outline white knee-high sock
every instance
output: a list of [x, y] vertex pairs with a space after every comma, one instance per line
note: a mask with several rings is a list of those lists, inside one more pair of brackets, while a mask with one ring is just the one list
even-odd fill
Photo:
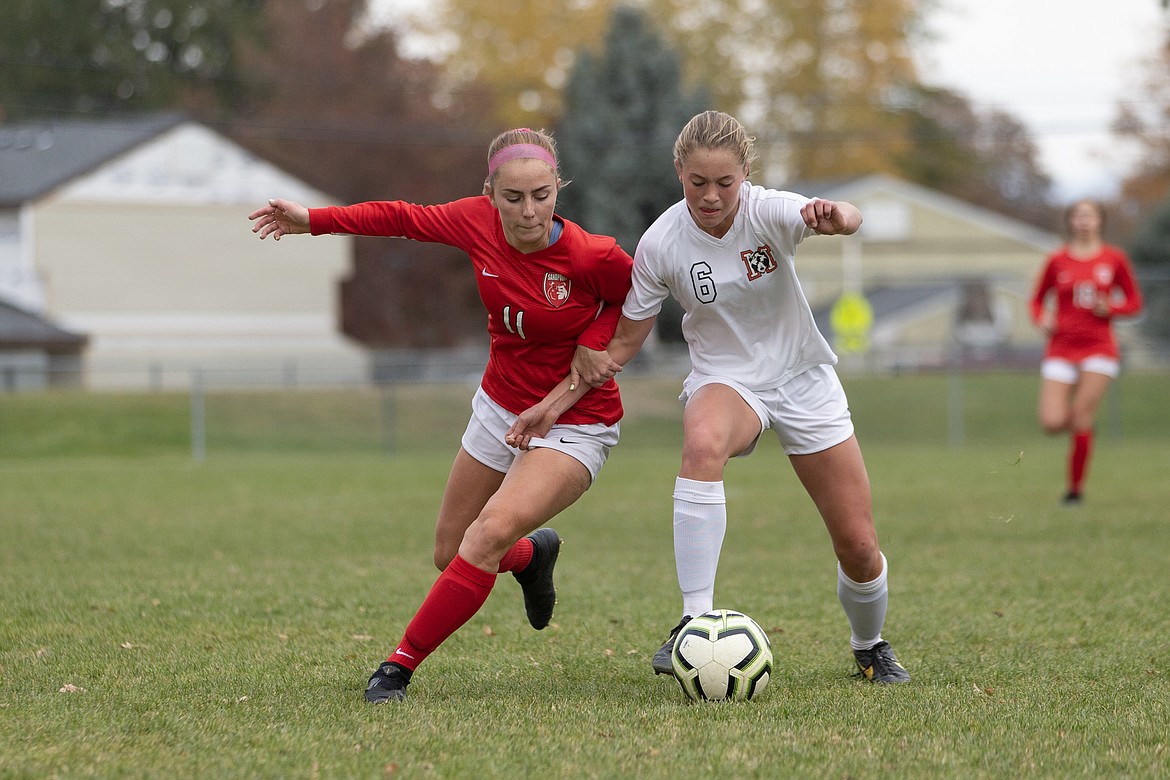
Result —
[[857, 583], [845, 575], [838, 562], [838, 582], [837, 591], [851, 628], [851, 647], [856, 650], [869, 649], [881, 641], [881, 633], [884, 623], [888, 601], [887, 573], [888, 565], [885, 556], [881, 554], [882, 564], [882, 571], [876, 579], [866, 583]]
[[673, 532], [677, 576], [683, 599], [683, 614], [693, 617], [713, 609], [714, 587], [719, 557], [727, 522], [725, 494], [723, 482], [703, 482], [678, 477], [675, 482]]

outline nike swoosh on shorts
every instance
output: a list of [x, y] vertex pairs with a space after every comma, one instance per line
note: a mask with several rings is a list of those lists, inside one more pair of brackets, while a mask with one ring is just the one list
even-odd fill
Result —
[[[548, 438], [533, 437], [530, 441], [529, 448], [538, 447], [546, 447], [555, 448], [554, 445], [559, 444], [557, 440]], [[561, 438], [559, 443], [573, 445], [579, 444], [582, 442], [575, 440], [568, 440]]]

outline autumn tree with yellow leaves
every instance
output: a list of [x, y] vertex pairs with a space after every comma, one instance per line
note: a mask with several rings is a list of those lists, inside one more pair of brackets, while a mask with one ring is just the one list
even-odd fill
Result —
[[[909, 47], [918, 30], [922, 3], [917, 0], [709, 0], [701, 4], [682, 0], [646, 0], [636, 3], [680, 55], [685, 82], [710, 94], [713, 106], [740, 115], [756, 132], [765, 167], [802, 179], [852, 175], [860, 171], [895, 170], [894, 159], [908, 150], [904, 119], [888, 109], [898, 105], [906, 87], [918, 82]], [[581, 0], [559, 3], [518, 0], [503, 5], [483, 0], [441, 0], [416, 25], [425, 32], [445, 34], [453, 46], [443, 60], [449, 89], [456, 94], [473, 83], [491, 91], [497, 117], [505, 124], [552, 126], [563, 112], [562, 90], [582, 50], [599, 53], [614, 0]]]

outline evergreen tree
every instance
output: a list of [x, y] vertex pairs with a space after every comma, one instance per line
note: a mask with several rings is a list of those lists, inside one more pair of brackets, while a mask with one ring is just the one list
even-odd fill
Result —
[[[560, 211], [592, 232], [613, 235], [631, 256], [644, 230], [682, 195], [673, 163], [673, 143], [684, 124], [704, 107], [702, 93], [684, 88], [678, 56], [664, 41], [639, 10], [620, 7], [613, 12], [603, 51], [599, 58], [581, 51], [565, 90], [565, 113], [557, 136], [563, 173], [573, 183], [562, 191], [558, 202]], [[659, 319], [659, 334], [668, 341], [677, 338], [682, 315], [673, 306], [665, 307]]]
[[561, 193], [559, 204], [563, 213], [595, 232], [613, 235], [627, 252], [632, 254], [642, 233], [659, 214], [680, 197], [679, 183], [673, 167], [672, 144], [685, 123], [704, 108], [701, 94], [686, 91], [682, 83], [679, 59], [647, 21], [641, 11], [621, 7], [613, 12], [602, 55], [596, 57], [585, 51], [580, 53], [565, 90], [565, 113], [557, 136], [563, 172], [573, 183]]

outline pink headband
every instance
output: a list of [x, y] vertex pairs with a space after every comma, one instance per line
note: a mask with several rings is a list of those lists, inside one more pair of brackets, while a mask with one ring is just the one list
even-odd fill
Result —
[[549, 151], [538, 145], [522, 143], [507, 146], [501, 149], [492, 156], [488, 163], [488, 173], [489, 177], [502, 164], [518, 159], [536, 159], [547, 163], [555, 172], [557, 168], [557, 163]]

